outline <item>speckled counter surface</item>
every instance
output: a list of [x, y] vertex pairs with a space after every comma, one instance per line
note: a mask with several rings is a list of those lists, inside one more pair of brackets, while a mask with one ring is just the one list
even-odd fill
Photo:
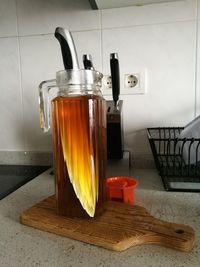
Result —
[[140, 185], [137, 190], [136, 195], [136, 204], [146, 207], [149, 212], [156, 217], [166, 220], [178, 223], [188, 224], [194, 228], [196, 232], [196, 241], [193, 251], [189, 253], [185, 253], [154, 245], [144, 245], [131, 248], [123, 252], [114, 252], [77, 241], [47, 233], [24, 226], [19, 223], [19, 217], [21, 212], [31, 206], [54, 193], [54, 185], [53, 176], [49, 176], [49, 171], [47, 171], [13, 193], [7, 197], [0, 201], [0, 267], [46, 266], [47, 267], [94, 267], [98, 266], [113, 267], [123, 266], [130, 267], [147, 267], [173, 267], [200, 267], [200, 193], [182, 193], [164, 192], [160, 178], [154, 169], [141, 169], [133, 171], [133, 175], [139, 180]]

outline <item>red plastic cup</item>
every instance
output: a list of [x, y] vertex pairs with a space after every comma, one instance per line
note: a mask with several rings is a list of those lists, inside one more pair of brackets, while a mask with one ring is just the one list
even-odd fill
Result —
[[114, 177], [108, 177], [106, 180], [107, 196], [108, 200], [114, 200], [126, 203], [133, 204], [134, 204], [135, 190], [138, 184], [138, 181], [135, 179], [130, 177], [124, 176], [116, 176]]

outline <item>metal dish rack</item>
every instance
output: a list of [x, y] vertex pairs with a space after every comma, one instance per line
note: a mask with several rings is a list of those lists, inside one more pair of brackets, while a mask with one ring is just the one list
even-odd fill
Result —
[[[147, 128], [147, 134], [153, 155], [156, 167], [163, 181], [164, 186], [166, 190], [175, 191], [190, 191], [194, 192], [196, 191], [200, 192], [200, 160], [198, 157], [198, 153], [200, 150], [200, 139], [194, 138], [179, 138], [180, 133], [185, 128], [181, 127], [159, 127], [155, 128]], [[196, 163], [192, 165], [190, 161], [192, 151], [191, 148], [195, 141]], [[184, 161], [183, 156], [183, 152], [186, 144], [188, 148], [188, 158], [187, 162]]]

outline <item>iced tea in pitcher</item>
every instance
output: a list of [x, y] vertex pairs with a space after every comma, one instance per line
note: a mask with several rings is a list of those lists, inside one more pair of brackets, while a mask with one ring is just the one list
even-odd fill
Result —
[[105, 101], [101, 96], [91, 95], [82, 95], [69, 97], [57, 96], [52, 102], [53, 137], [54, 153], [54, 158], [56, 173], [56, 183], [57, 205], [59, 214], [71, 216], [88, 216], [93, 217], [103, 211], [103, 205], [105, 201], [105, 178], [106, 134], [106, 126]]

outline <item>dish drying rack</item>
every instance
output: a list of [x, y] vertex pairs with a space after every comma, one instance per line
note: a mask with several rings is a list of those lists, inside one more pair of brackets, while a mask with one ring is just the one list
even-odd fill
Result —
[[[198, 158], [198, 153], [200, 150], [200, 138], [179, 138], [179, 136], [184, 127], [159, 127], [155, 128], [147, 128], [147, 134], [153, 155], [156, 167], [162, 179], [166, 191], [183, 191], [200, 192], [200, 158]], [[190, 161], [191, 157], [191, 153], [194, 153], [191, 148], [195, 141], [196, 162], [192, 164]], [[188, 148], [187, 152], [188, 154], [187, 161], [186, 163], [183, 157], [183, 153], [186, 146]]]

